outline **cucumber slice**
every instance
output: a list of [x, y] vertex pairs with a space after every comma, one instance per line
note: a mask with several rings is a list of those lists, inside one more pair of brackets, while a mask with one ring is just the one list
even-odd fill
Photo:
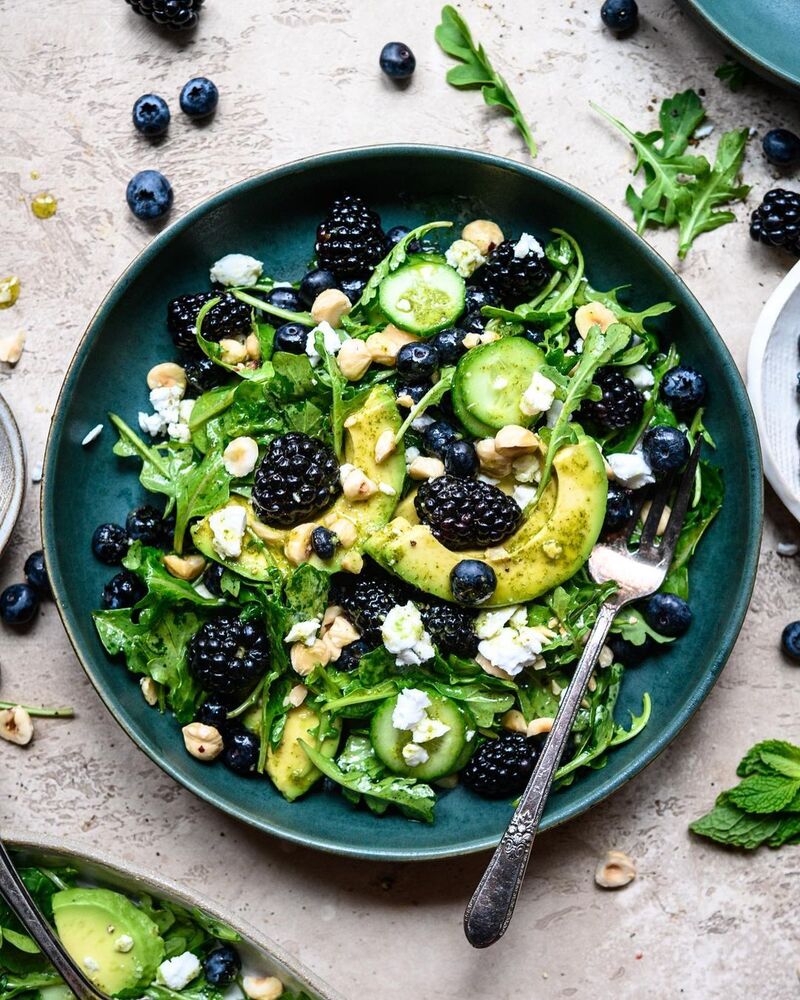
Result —
[[379, 288], [379, 304], [386, 316], [399, 328], [420, 336], [429, 336], [452, 325], [465, 309], [465, 282], [455, 270], [446, 264], [435, 261], [422, 261], [402, 266], [385, 278]]
[[454, 377], [451, 393], [455, 412], [469, 432], [481, 436], [493, 436], [494, 432], [510, 424], [527, 426], [535, 419], [521, 412], [519, 404], [521, 397], [530, 384], [532, 373], [545, 364], [545, 355], [537, 346], [520, 336], [513, 336], [471, 349], [459, 361]]
[[415, 766], [408, 766], [402, 755], [403, 747], [414, 740], [410, 731], [395, 729], [392, 719], [397, 697], [385, 700], [373, 717], [371, 725], [371, 741], [376, 754], [389, 770], [401, 776], [417, 778], [423, 781], [432, 781], [455, 772], [464, 756], [467, 727], [465, 716], [455, 702], [431, 691], [427, 691], [431, 704], [427, 711], [428, 717], [441, 722], [450, 727], [448, 732], [437, 738], [421, 744], [429, 755], [427, 761]]

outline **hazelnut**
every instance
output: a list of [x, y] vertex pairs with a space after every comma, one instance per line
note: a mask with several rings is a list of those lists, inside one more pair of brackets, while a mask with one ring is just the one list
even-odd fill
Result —
[[360, 639], [360, 635], [348, 619], [339, 614], [332, 622], [326, 634], [329, 642], [340, 649]]
[[350, 551], [340, 560], [340, 566], [343, 571], [357, 575], [362, 571], [364, 560], [360, 553], [356, 551]]
[[598, 886], [609, 889], [621, 888], [629, 884], [636, 876], [636, 869], [632, 860], [623, 852], [616, 850], [610, 850], [598, 864], [595, 874], [595, 881]]
[[251, 333], [245, 338], [245, 348], [248, 356], [251, 360], [260, 361], [261, 357], [261, 345], [259, 339], [255, 334]]
[[363, 340], [352, 338], [344, 341], [337, 355], [337, 364], [343, 376], [350, 381], [356, 381], [364, 375], [372, 363], [372, 356], [369, 349]]
[[329, 628], [337, 618], [343, 614], [344, 609], [338, 605], [329, 605], [323, 614], [322, 623], [323, 628]]
[[0, 361], [13, 365], [17, 364], [20, 359], [23, 352], [26, 340], [26, 334], [22, 331], [17, 331], [16, 333], [0, 338]]
[[478, 346], [481, 342], [480, 334], [472, 333], [467, 333], [462, 340], [462, 345], [468, 350]]
[[346, 549], [350, 548], [356, 542], [358, 535], [357, 530], [354, 524], [350, 519], [343, 517], [334, 517], [329, 525], [330, 530], [336, 535], [341, 546]]
[[444, 475], [445, 469], [443, 462], [437, 458], [421, 456], [413, 460], [408, 467], [408, 473], [411, 478], [417, 480], [427, 480], [437, 478]]
[[487, 331], [479, 335], [479, 340], [481, 344], [487, 344], [495, 342], [501, 339], [501, 335], [495, 331]]
[[215, 759], [223, 750], [223, 743], [222, 736], [216, 728], [199, 722], [194, 722], [182, 727], [183, 738], [187, 750], [192, 756], [200, 760], [207, 761]]
[[185, 390], [187, 384], [186, 375], [184, 369], [179, 365], [173, 362], [165, 362], [156, 365], [148, 372], [146, 381], [149, 389], [178, 386]]
[[164, 556], [162, 561], [168, 572], [174, 577], [186, 581], [196, 580], [206, 567], [206, 561], [204, 557], [198, 554], [193, 554], [183, 557], [173, 553]]
[[384, 329], [369, 336], [365, 342], [373, 361], [384, 366], [394, 367], [398, 353], [405, 344], [416, 342], [419, 338], [398, 328], [392, 324], [388, 324]]
[[395, 433], [391, 430], [386, 430], [381, 433], [378, 438], [375, 447], [375, 460], [377, 464], [381, 464], [387, 458], [396, 451]]
[[248, 357], [247, 349], [244, 342], [231, 338], [223, 338], [218, 342], [222, 352], [221, 359], [225, 364], [232, 365], [240, 364], [246, 361]]
[[33, 722], [27, 710], [19, 705], [0, 711], [0, 739], [23, 746], [30, 743], [34, 734]]
[[159, 698], [159, 692], [157, 683], [150, 676], [145, 676], [140, 679], [140, 688], [143, 696], [147, 704], [152, 707], [158, 704]]
[[606, 306], [599, 302], [589, 302], [578, 308], [575, 313], [574, 320], [576, 328], [581, 338], [585, 338], [592, 326], [598, 325], [601, 332], [605, 332], [611, 324], [618, 322], [616, 315]]
[[598, 664], [600, 668], [608, 668], [614, 661], [614, 653], [608, 645], [603, 645], [600, 651], [598, 659]]
[[223, 453], [223, 463], [227, 472], [233, 477], [240, 478], [249, 475], [254, 469], [257, 463], [259, 451], [257, 442], [250, 436], [240, 436], [229, 442]]
[[506, 712], [501, 719], [501, 723], [504, 729], [514, 732], [527, 733], [527, 724], [524, 717], [520, 711], [513, 709]]
[[246, 995], [251, 1000], [278, 1000], [282, 995], [284, 991], [280, 980], [272, 976], [264, 977], [245, 976], [242, 982], [243, 988]]
[[308, 561], [311, 554], [311, 535], [317, 526], [315, 522], [309, 522], [298, 525], [290, 530], [284, 546], [284, 553], [288, 561], [293, 565], [298, 566]]
[[373, 481], [359, 468], [354, 468], [347, 473], [342, 482], [342, 490], [345, 497], [354, 502], [361, 502], [367, 500], [378, 492], [377, 484]]
[[480, 466], [482, 471], [497, 477], [502, 478], [510, 474], [512, 469], [512, 458], [506, 455], [502, 455], [497, 451], [495, 438], [487, 438], [478, 441], [475, 447]]
[[526, 731], [528, 737], [549, 733], [553, 726], [555, 719], [548, 717], [542, 717], [533, 720], [527, 724]]
[[351, 311], [352, 305], [349, 299], [340, 289], [330, 288], [322, 291], [315, 299], [311, 307], [311, 315], [317, 325], [327, 321], [333, 329], [338, 327], [343, 316]]
[[290, 659], [295, 672], [301, 676], [308, 676], [317, 665], [326, 665], [331, 659], [330, 650], [322, 639], [317, 639], [310, 646], [303, 642], [297, 642], [292, 645], [290, 651]]
[[292, 687], [287, 697], [288, 703], [294, 707], [299, 707], [305, 700], [308, 694], [308, 689], [304, 684], [299, 684]]
[[489, 253], [504, 240], [504, 234], [497, 224], [489, 220], [477, 219], [465, 225], [462, 231], [462, 238], [474, 244], [484, 256]]
[[494, 439], [495, 450], [502, 456], [512, 459], [524, 454], [536, 453], [540, 446], [540, 440], [535, 433], [519, 425], [510, 424], [498, 431]]

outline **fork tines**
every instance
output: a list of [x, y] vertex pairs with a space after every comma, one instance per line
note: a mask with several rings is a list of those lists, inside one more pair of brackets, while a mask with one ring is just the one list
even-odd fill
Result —
[[640, 554], [658, 555], [660, 559], [671, 560], [687, 511], [694, 487], [702, 441], [698, 438], [683, 472], [680, 477], [667, 525], [661, 537], [660, 545], [656, 546], [657, 529], [667, 502], [675, 485], [675, 477], [670, 477], [661, 484], [652, 497], [650, 509], [642, 530], [639, 545]]

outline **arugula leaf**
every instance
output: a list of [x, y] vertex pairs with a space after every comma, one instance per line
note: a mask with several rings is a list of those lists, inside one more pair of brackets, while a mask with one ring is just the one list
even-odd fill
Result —
[[35, 993], [42, 988], [61, 984], [62, 980], [55, 972], [35, 972], [20, 974], [6, 974], [0, 971], [0, 1000], [9, 1000], [21, 994], [30, 992]]
[[224, 602], [215, 598], [205, 598], [187, 581], [181, 580], [171, 575], [162, 563], [163, 552], [157, 548], [145, 546], [139, 541], [134, 541], [130, 547], [122, 562], [123, 566], [135, 573], [141, 578], [148, 588], [148, 595], [159, 601], [171, 604], [183, 602], [204, 607], [217, 607]]
[[190, 446], [165, 443], [155, 446], [149, 446], [117, 415], [109, 412], [109, 419], [119, 432], [119, 439], [113, 448], [113, 453], [121, 457], [140, 457], [142, 464], [139, 480], [148, 491], [166, 495], [170, 500], [167, 511], [173, 506], [179, 488], [180, 478], [189, 471], [193, 464], [192, 450]]
[[235, 290], [231, 293], [238, 299], [254, 308], [280, 319], [284, 322], [296, 322], [304, 326], [313, 327], [317, 325], [309, 312], [295, 312], [274, 306], [267, 302], [241, 290]]
[[537, 146], [532, 133], [512, 92], [504, 78], [495, 71], [482, 45], [474, 43], [469, 27], [459, 13], [451, 5], [446, 5], [441, 12], [441, 23], [435, 28], [435, 39], [444, 52], [458, 60], [462, 64], [449, 69], [446, 79], [450, 85], [460, 88], [480, 87], [486, 105], [500, 107], [509, 113], [533, 157], [537, 156]]
[[285, 598], [290, 626], [298, 622], [321, 617], [326, 609], [330, 578], [328, 574], [307, 563], [302, 565], [290, 575], [285, 585]]
[[456, 367], [446, 367], [441, 370], [439, 381], [426, 392], [419, 402], [412, 406], [408, 415], [395, 435], [395, 443], [399, 444], [412, 424], [419, 416], [423, 415], [428, 408], [436, 405], [451, 387]]
[[176, 506], [176, 518], [173, 542], [176, 553], [181, 553], [188, 523], [192, 518], [201, 517], [211, 513], [226, 503], [230, 497], [231, 476], [226, 470], [221, 449], [216, 449], [207, 454], [200, 463], [194, 465], [180, 477], [175, 494]]
[[737, 93], [747, 85], [755, 81], [756, 77], [750, 70], [735, 61], [729, 60], [717, 67], [713, 75], [729, 87], [732, 92]]

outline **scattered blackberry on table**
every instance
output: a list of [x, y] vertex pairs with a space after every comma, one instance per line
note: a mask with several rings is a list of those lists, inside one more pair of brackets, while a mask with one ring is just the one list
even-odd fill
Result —
[[512, 240], [505, 240], [491, 252], [485, 264], [475, 273], [479, 283], [492, 295], [508, 306], [513, 307], [532, 298], [534, 294], [549, 279], [551, 268], [545, 257], [530, 249], [522, 258], [516, 255], [516, 242]]
[[24, 566], [24, 573], [28, 584], [34, 588], [42, 597], [46, 596], [50, 594], [50, 585], [43, 550], [36, 550], [29, 555], [25, 561]]
[[757, 207], [751, 215], [750, 232], [751, 238], [764, 244], [781, 248], [800, 255], [800, 193], [779, 188], [771, 190], [765, 195], [761, 205]]
[[408, 408], [419, 403], [426, 394], [433, 387], [431, 381], [419, 384], [397, 383], [395, 387], [395, 394], [399, 405]]
[[139, 577], [130, 571], [124, 570], [116, 575], [104, 586], [101, 597], [101, 606], [105, 609], [113, 610], [132, 607], [146, 595], [146, 587]]
[[188, 386], [197, 393], [202, 394], [222, 384], [226, 377], [225, 370], [204, 355], [190, 360], [184, 364], [184, 370]]
[[260, 740], [257, 735], [247, 730], [243, 729], [232, 734], [226, 741], [221, 759], [226, 766], [235, 773], [242, 776], [248, 776], [254, 773], [258, 761], [260, 750]]
[[196, 352], [198, 348], [195, 332], [198, 313], [209, 300], [220, 297], [220, 301], [204, 316], [202, 331], [206, 339], [217, 341], [223, 338], [249, 334], [252, 328], [251, 308], [228, 292], [220, 296], [217, 292], [201, 292], [196, 294], [183, 295], [171, 300], [167, 309], [167, 327], [177, 347], [183, 350]]
[[341, 491], [339, 466], [332, 449], [319, 440], [301, 432], [291, 432], [274, 439], [255, 472], [252, 494], [252, 501], [261, 520], [273, 526], [292, 527], [310, 520], [329, 506]]
[[190, 80], [185, 84], [181, 91], [179, 100], [182, 111], [188, 116], [195, 119], [207, 118], [215, 112], [219, 102], [219, 91], [214, 82], [205, 77], [198, 77]]
[[162, 542], [164, 537], [163, 520], [162, 513], [150, 505], [145, 505], [132, 510], [127, 516], [125, 529], [128, 537], [131, 541], [139, 541], [148, 546], [159, 546]]
[[396, 360], [396, 369], [399, 379], [408, 385], [415, 384], [428, 383], [439, 367], [440, 361], [439, 355], [435, 346], [429, 342], [420, 341], [404, 344], [399, 350]]
[[682, 635], [688, 630], [693, 618], [692, 612], [687, 602], [676, 595], [667, 593], [656, 593], [645, 602], [643, 612], [645, 619], [652, 629], [662, 635], [669, 637], [677, 637]]
[[319, 294], [326, 290], [339, 287], [334, 273], [321, 268], [314, 268], [306, 273], [302, 279], [298, 291], [299, 297], [306, 307], [310, 308]]
[[274, 307], [295, 313], [303, 311], [303, 302], [298, 291], [294, 287], [283, 285], [273, 287], [265, 297], [265, 301]]
[[683, 468], [690, 456], [690, 447], [688, 439], [685, 433], [674, 427], [667, 425], [658, 425], [649, 429], [645, 434], [642, 440], [642, 448], [643, 454], [652, 471], [658, 475], [665, 475]]
[[450, 328], [439, 332], [431, 338], [429, 342], [438, 352], [440, 363], [444, 366], [454, 366], [466, 352], [467, 348], [463, 345], [464, 332], [456, 328]]
[[606, 510], [602, 531], [604, 535], [612, 534], [623, 529], [633, 515], [633, 507], [630, 495], [627, 491], [618, 485], [611, 483], [608, 487]]
[[165, 176], [156, 170], [145, 170], [139, 172], [132, 177], [127, 186], [126, 197], [128, 205], [134, 216], [141, 220], [148, 221], [153, 221], [168, 213], [172, 206], [174, 197], [171, 185]]
[[446, 475], [464, 478], [470, 478], [476, 475], [479, 465], [477, 454], [473, 445], [465, 441], [453, 441], [446, 445], [443, 452], [443, 459]]
[[343, 607], [348, 617], [365, 641], [372, 644], [381, 644], [381, 627], [386, 616], [395, 606], [407, 603], [409, 596], [408, 588], [399, 579], [389, 576], [369, 561], [365, 563], [362, 573], [357, 576], [342, 574], [334, 578], [330, 599], [334, 603]]
[[445, 475], [420, 483], [415, 499], [415, 508], [422, 523], [429, 526], [434, 537], [448, 548], [455, 551], [470, 548], [483, 548], [500, 544], [516, 530], [522, 518], [522, 511], [515, 501], [495, 486], [475, 480]]
[[638, 25], [638, 6], [635, 0], [605, 0], [601, 8], [601, 18], [606, 27], [615, 33], [620, 35], [630, 32]]
[[371, 211], [359, 196], [346, 195], [334, 201], [327, 216], [318, 227], [315, 251], [318, 266], [330, 271], [338, 278], [351, 277], [367, 277], [387, 252], [387, 241], [377, 214]]
[[774, 165], [785, 168], [789, 168], [800, 165], [800, 137], [792, 131], [782, 128], [776, 128], [767, 132], [762, 139], [762, 148], [768, 161]]
[[108, 565], [119, 565], [127, 552], [129, 543], [126, 530], [120, 525], [113, 523], [106, 523], [98, 526], [93, 533], [91, 544], [93, 553], [97, 559]]
[[508, 798], [521, 793], [525, 789], [539, 756], [542, 740], [532, 737], [527, 737], [520, 733], [505, 733], [496, 739], [488, 740], [479, 747], [460, 775], [464, 784], [481, 797], [492, 798]]
[[794, 621], [785, 626], [782, 633], [781, 642], [784, 653], [793, 660], [800, 662], [800, 621]]
[[211, 951], [203, 961], [203, 969], [207, 982], [214, 987], [226, 987], [233, 983], [240, 972], [242, 966], [241, 959], [235, 948], [228, 944], [224, 944]]
[[312, 531], [310, 541], [311, 547], [314, 553], [322, 560], [328, 560], [332, 558], [335, 552], [337, 546], [338, 540], [335, 534], [323, 526], [319, 526]]
[[659, 389], [661, 399], [680, 417], [687, 417], [693, 415], [699, 407], [704, 404], [707, 393], [707, 382], [704, 376], [695, 370], [686, 366], [677, 366], [668, 371], [662, 378]]
[[39, 607], [40, 601], [40, 595], [36, 588], [26, 583], [17, 583], [9, 586], [0, 595], [0, 619], [7, 625], [18, 627], [28, 624], [34, 617]]
[[224, 735], [225, 731], [228, 727], [228, 708], [220, 700], [212, 698], [204, 702], [200, 707], [197, 713], [197, 721], [205, 725], [212, 726]]
[[134, 104], [132, 114], [132, 120], [135, 128], [142, 134], [149, 137], [159, 136], [166, 132], [170, 121], [170, 112], [166, 101], [157, 94], [145, 94], [138, 98]]
[[395, 80], [404, 80], [411, 77], [416, 67], [416, 61], [413, 53], [408, 46], [401, 42], [388, 42], [381, 51], [379, 61], [380, 67], [384, 74]]
[[434, 642], [442, 652], [467, 658], [476, 656], [479, 641], [474, 629], [475, 612], [443, 602], [429, 603], [421, 609], [421, 616], [426, 629]]
[[444, 454], [448, 445], [460, 439], [460, 433], [446, 421], [435, 421], [426, 428], [423, 433], [423, 447], [427, 454], [444, 461]]
[[221, 563], [211, 562], [206, 568], [203, 574], [202, 581], [209, 592], [216, 597], [222, 597], [223, 593], [221, 585], [221, 580], [222, 576], [225, 571], [225, 567]]
[[152, 22], [169, 28], [173, 30], [186, 30], [196, 27], [204, 0], [125, 0], [135, 12], [142, 15]]
[[496, 575], [491, 566], [481, 560], [471, 559], [464, 559], [457, 563], [453, 568], [450, 575], [450, 585], [453, 598], [458, 604], [473, 606], [481, 604], [490, 598], [496, 589], [497, 583]]
[[594, 377], [594, 384], [600, 387], [602, 395], [600, 400], [583, 400], [577, 416], [581, 420], [587, 420], [607, 430], [621, 429], [637, 424], [643, 415], [644, 397], [631, 380], [614, 367], [607, 367], [599, 370]]
[[274, 350], [297, 355], [305, 353], [309, 330], [300, 323], [288, 322], [276, 327], [273, 344]]
[[363, 656], [372, 651], [372, 646], [362, 638], [342, 648], [339, 658], [335, 663], [335, 668], [342, 671], [349, 672], [357, 669]]
[[245, 621], [233, 615], [224, 614], [202, 626], [189, 642], [188, 661], [190, 671], [203, 689], [224, 699], [235, 699], [247, 694], [265, 673], [269, 666], [270, 652], [267, 637], [262, 625], [254, 621]]

